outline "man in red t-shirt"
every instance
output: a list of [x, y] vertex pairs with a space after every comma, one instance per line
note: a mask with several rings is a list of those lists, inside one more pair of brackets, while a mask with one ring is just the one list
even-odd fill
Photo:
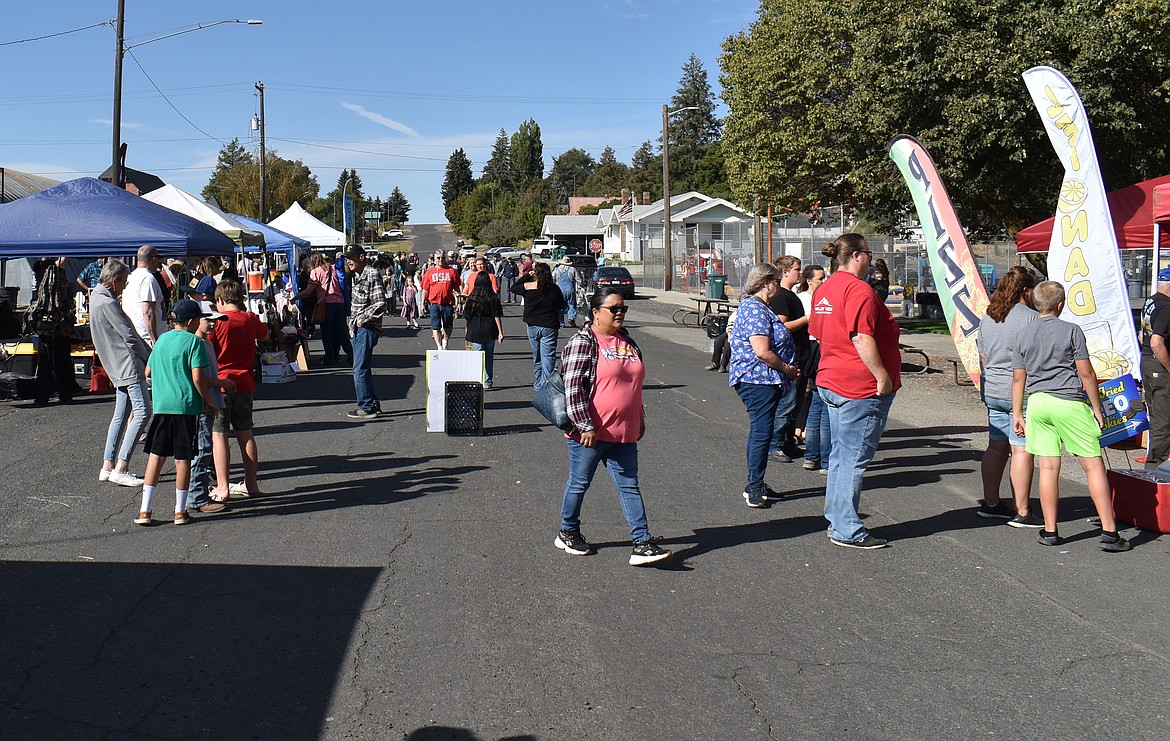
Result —
[[869, 274], [872, 255], [863, 236], [851, 233], [842, 235], [834, 242], [839, 269], [815, 291], [809, 332], [819, 339], [821, 355], [816, 380], [819, 392], [828, 408], [833, 445], [829, 461], [825, 508], [829, 538], [837, 546], [872, 550], [886, 546], [887, 542], [868, 533], [858, 514], [863, 474], [873, 458], [900, 381], [899, 327], [887, 308], [864, 278]]
[[[218, 485], [210, 496], [216, 501], [226, 501], [232, 493], [241, 496], [257, 496], [260, 492], [258, 481], [258, 451], [253, 432], [253, 405], [255, 386], [254, 369], [258, 341], [268, 338], [268, 329], [258, 316], [246, 310], [241, 283], [225, 279], [215, 289], [216, 307], [226, 318], [217, 322], [211, 340], [215, 349], [220, 379], [231, 379], [236, 385], [235, 393], [225, 393], [224, 411], [213, 420], [213, 455]], [[244, 486], [230, 484], [231, 453], [228, 438], [228, 430], [233, 430], [240, 448], [245, 472]]]
[[429, 312], [433, 336], [437, 349], [444, 350], [451, 335], [454, 319], [456, 292], [461, 286], [459, 272], [445, 263], [442, 251], [436, 251], [431, 264], [422, 276], [420, 286], [429, 305]]

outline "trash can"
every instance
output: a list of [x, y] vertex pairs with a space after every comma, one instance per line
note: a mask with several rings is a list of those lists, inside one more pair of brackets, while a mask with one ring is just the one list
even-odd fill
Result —
[[707, 297], [713, 299], [725, 299], [726, 275], [718, 275], [712, 274], [708, 276], [708, 284]]
[[554, 261], [558, 261], [562, 259], [565, 255], [565, 248], [555, 248], [552, 252], [551, 256]]

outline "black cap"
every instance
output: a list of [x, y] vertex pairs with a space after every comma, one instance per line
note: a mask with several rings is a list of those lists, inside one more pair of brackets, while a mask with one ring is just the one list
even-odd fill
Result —
[[350, 246], [344, 253], [345, 258], [354, 260], [365, 257], [365, 252], [360, 246]]

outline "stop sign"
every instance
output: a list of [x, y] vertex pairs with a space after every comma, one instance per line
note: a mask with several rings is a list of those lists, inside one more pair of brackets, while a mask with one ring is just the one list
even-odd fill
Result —
[[603, 249], [603, 245], [602, 240], [594, 238], [589, 241], [589, 248], [592, 252], [596, 253], [600, 253]]

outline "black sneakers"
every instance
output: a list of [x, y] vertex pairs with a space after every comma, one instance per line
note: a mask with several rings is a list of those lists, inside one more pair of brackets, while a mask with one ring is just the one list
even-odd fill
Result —
[[1041, 529], [1038, 534], [1038, 541], [1041, 545], [1050, 546], [1057, 546], [1062, 544], [1063, 540], [1056, 531], [1048, 531]]
[[1015, 515], [1015, 510], [1002, 500], [993, 506], [988, 504], [984, 501], [980, 499], [980, 506], [976, 513], [981, 517], [992, 519], [998, 519], [1011, 520]]
[[376, 409], [372, 410], [366, 410], [358, 408], [347, 413], [347, 417], [352, 419], [367, 420], [376, 418], [380, 412]]
[[778, 502], [783, 501], [787, 497], [783, 494], [774, 490], [769, 486], [765, 482], [764, 486], [764, 490], [761, 496], [766, 502]]
[[834, 538], [830, 536], [830, 540], [833, 544], [841, 547], [866, 550], [880, 549], [888, 546], [888, 542], [884, 539], [878, 538], [868, 533], [865, 537], [858, 541], [847, 541]]
[[1103, 532], [1100, 538], [1099, 546], [1102, 551], [1111, 552], [1125, 552], [1131, 550], [1132, 546], [1129, 541], [1115, 533], [1109, 534]]
[[1026, 515], [1016, 515], [1007, 522], [1009, 526], [1017, 528], [1043, 528], [1044, 524], [1043, 517], [1034, 512], [1030, 512]]
[[592, 546], [586, 541], [579, 530], [571, 531], [567, 531], [561, 530], [554, 541], [554, 545], [559, 549], [564, 551], [568, 554], [577, 556], [589, 554], [592, 550]]
[[671, 551], [664, 549], [660, 547], [652, 541], [647, 541], [633, 545], [632, 552], [628, 563], [633, 566], [643, 566], [670, 558], [672, 554]]
[[744, 491], [743, 496], [749, 508], [769, 508], [772, 502], [768, 499], [765, 490], [759, 491]]

